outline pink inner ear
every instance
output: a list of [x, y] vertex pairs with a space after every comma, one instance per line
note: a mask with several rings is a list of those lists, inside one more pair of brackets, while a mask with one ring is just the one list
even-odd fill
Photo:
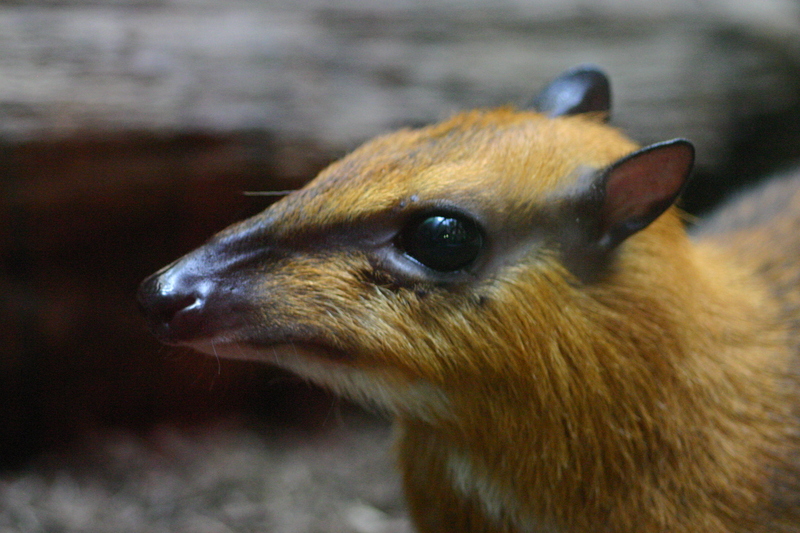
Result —
[[693, 157], [693, 149], [687, 141], [670, 141], [672, 142], [650, 146], [624, 159], [611, 168], [606, 176], [605, 197], [603, 204], [603, 233], [615, 233], [628, 227], [634, 232], [644, 227], [654, 220], [672, 204], [682, 189], [692, 165]]

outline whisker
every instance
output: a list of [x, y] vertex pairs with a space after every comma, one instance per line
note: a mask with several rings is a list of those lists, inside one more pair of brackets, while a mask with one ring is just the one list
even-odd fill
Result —
[[344, 419], [342, 418], [341, 403], [339, 396], [334, 396], [328, 408], [324, 419], [321, 424], [321, 427], [327, 427], [333, 417], [336, 427], [344, 427]]
[[234, 345], [237, 349], [241, 358], [244, 360], [248, 359], [248, 358], [244, 351], [242, 347], [239, 343], [234, 343]]
[[217, 352], [215, 343], [212, 339], [211, 344], [212, 350], [216, 359], [217, 363], [217, 376], [221, 375], [221, 363], [220, 358]]
[[293, 190], [279, 190], [277, 191], [244, 191], [242, 194], [245, 196], [265, 196], [270, 197], [285, 196], [295, 191]]
[[271, 349], [273, 357], [273, 359], [276, 365], [279, 365], [280, 363], [277, 351], [277, 349], [273, 346]]

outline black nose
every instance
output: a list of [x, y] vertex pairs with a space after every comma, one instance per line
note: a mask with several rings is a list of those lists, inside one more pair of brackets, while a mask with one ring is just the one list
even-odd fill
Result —
[[246, 221], [219, 233], [202, 246], [147, 278], [140, 284], [137, 299], [153, 333], [161, 341], [170, 344], [190, 344], [194, 341], [206, 341], [221, 337], [229, 338], [248, 324], [250, 314], [254, 311], [253, 290], [257, 274], [275, 253], [266, 243], [267, 239], [263, 233], [263, 222], [254, 218], [251, 222]]
[[198, 305], [198, 295], [193, 291], [185, 287], [178, 287], [166, 283], [161, 273], [156, 273], [145, 279], [141, 284], [138, 291], [137, 298], [140, 307], [148, 322], [150, 328], [154, 335], [164, 342], [174, 342], [179, 339], [174, 339], [174, 324], [177, 317], [188, 309]]
[[199, 302], [197, 294], [185, 287], [177, 287], [165, 282], [161, 273], [156, 273], [144, 280], [139, 287], [137, 297], [140, 308], [145, 316], [152, 333], [163, 342], [170, 343], [177, 343], [189, 336], [175, 327], [181, 321], [179, 317], [185, 314], [187, 310], [198, 306]]
[[196, 261], [190, 255], [145, 279], [140, 285], [137, 296], [138, 302], [153, 334], [163, 342], [170, 344], [179, 344], [203, 338], [210, 334], [210, 328], [209, 303], [215, 290], [215, 284], [197, 271]]

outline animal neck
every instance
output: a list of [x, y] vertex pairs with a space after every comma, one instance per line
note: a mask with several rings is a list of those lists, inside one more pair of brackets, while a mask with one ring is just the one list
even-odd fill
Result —
[[[403, 419], [405, 448], [434, 450], [428, 454], [408, 453], [400, 459], [407, 471], [418, 471], [420, 462], [429, 461], [457, 494], [481, 508], [487, 521], [510, 531], [601, 531], [604, 524], [608, 531], [726, 531], [726, 520], [741, 520], [724, 508], [753, 509], [768, 497], [764, 466], [783, 453], [779, 446], [789, 413], [774, 410], [785, 404], [776, 376], [788, 362], [783, 331], [777, 325], [775, 308], [763, 289], [746, 280], [746, 272], [716, 265], [727, 263], [711, 259], [719, 252], [690, 244], [675, 215], [626, 242], [615, 267], [602, 281], [589, 286], [576, 285], [557, 269], [543, 281], [541, 270], [529, 279], [516, 277], [514, 282], [497, 282], [493, 324], [494, 333], [505, 342], [485, 360], [494, 361], [471, 382], [449, 392], [453, 408], [452, 420], [435, 425]], [[502, 294], [513, 294], [524, 305], [504, 306]], [[708, 494], [724, 495], [711, 501]]]

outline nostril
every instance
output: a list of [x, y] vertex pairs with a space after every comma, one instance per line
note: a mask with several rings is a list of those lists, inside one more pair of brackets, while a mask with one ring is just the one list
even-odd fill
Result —
[[162, 295], [158, 298], [154, 300], [154, 304], [150, 309], [149, 315], [156, 320], [168, 324], [173, 320], [178, 313], [193, 306], [196, 306], [198, 302], [196, 297], [192, 295], [169, 294], [167, 295]]
[[176, 341], [186, 333], [175, 327], [177, 322], [182, 322], [179, 317], [192, 309], [202, 307], [202, 299], [199, 293], [190, 289], [182, 290], [173, 283], [165, 283], [162, 275], [156, 274], [143, 281], [138, 290], [137, 299], [140, 307], [147, 320], [152, 332], [163, 341]]
[[220, 250], [215, 240], [181, 258], [146, 278], [138, 289], [137, 300], [153, 334], [162, 342], [174, 345], [194, 345], [198, 342], [222, 338], [231, 339], [245, 326], [252, 308], [250, 304], [251, 289], [247, 269], [252, 254], [246, 251]]

